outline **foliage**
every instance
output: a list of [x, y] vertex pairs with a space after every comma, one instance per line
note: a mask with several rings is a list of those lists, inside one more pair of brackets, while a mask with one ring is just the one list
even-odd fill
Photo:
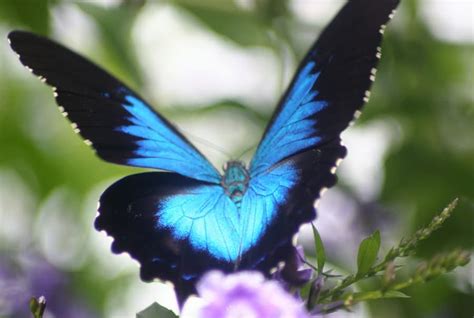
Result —
[[[413, 257], [420, 242], [427, 239], [450, 217], [456, 206], [457, 199], [450, 204], [426, 226], [420, 229], [407, 239], [402, 239], [398, 245], [390, 249], [380, 263], [375, 264], [380, 246], [380, 235], [378, 231], [361, 242], [357, 259], [358, 269], [357, 273], [340, 278], [335, 286], [322, 290], [320, 284], [316, 285], [320, 277], [315, 278], [311, 284], [311, 288], [318, 288], [318, 291], [309, 291], [313, 294], [317, 293], [319, 297], [308, 302], [308, 308], [315, 313], [326, 313], [344, 308], [350, 310], [353, 305], [359, 302], [387, 298], [409, 298], [401, 290], [418, 283], [423, 283], [451, 271], [460, 266], [465, 266], [470, 260], [470, 252], [459, 249], [448, 252], [440, 253], [429, 260], [418, 264], [416, 270], [401, 281], [396, 282], [397, 273], [404, 265], [394, 263], [400, 258], [409, 256]], [[369, 291], [359, 292], [347, 291], [347, 288], [363, 280], [374, 277], [379, 281], [379, 288]]]
[[138, 313], [137, 313], [136, 317], [139, 318], [154, 318], [158, 317], [163, 318], [173, 318], [177, 317], [173, 312], [161, 306], [155, 302], [144, 310]]

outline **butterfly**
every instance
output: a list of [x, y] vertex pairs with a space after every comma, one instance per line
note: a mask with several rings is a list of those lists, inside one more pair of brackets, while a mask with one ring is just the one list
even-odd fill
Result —
[[114, 253], [127, 252], [141, 264], [140, 275], [144, 281], [159, 279], [173, 282], [180, 302], [193, 292], [196, 281], [209, 269], [219, 269], [227, 272], [244, 269], [254, 269], [268, 274], [270, 270], [288, 259], [294, 248], [292, 241], [300, 226], [316, 218], [314, 204], [323, 190], [336, 184], [335, 170], [338, 163], [346, 154], [346, 148], [341, 143], [340, 134], [352, 121], [369, 97], [371, 85], [375, 78], [376, 66], [381, 56], [380, 46], [385, 25], [392, 16], [400, 0], [350, 0], [343, 7], [308, 52], [278, 105], [249, 164], [238, 161], [228, 161], [222, 174], [167, 120], [154, 110], [143, 98], [95, 64], [52, 40], [24, 31], [12, 31], [8, 37], [12, 48], [26, 67], [52, 88], [61, 112], [71, 121], [74, 128], [103, 160], [119, 164], [163, 170], [127, 176], [113, 184], [101, 195], [95, 227], [113, 237], [112, 249]]

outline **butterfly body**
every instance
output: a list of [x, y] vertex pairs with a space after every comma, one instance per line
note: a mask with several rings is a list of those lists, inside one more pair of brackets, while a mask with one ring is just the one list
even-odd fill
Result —
[[222, 178], [221, 184], [224, 189], [226, 193], [236, 205], [237, 208], [240, 208], [243, 197], [247, 189], [249, 181], [249, 173], [246, 168], [244, 163], [237, 161], [230, 161], [225, 164], [224, 174]]
[[150, 281], [156, 278], [173, 282], [180, 302], [193, 292], [196, 281], [207, 271], [215, 268], [225, 271], [248, 269], [258, 270], [268, 275], [278, 264], [288, 262], [294, 253], [293, 238], [302, 224], [312, 221], [316, 216], [314, 204], [322, 191], [336, 184], [335, 170], [338, 163], [346, 154], [346, 149], [341, 143], [340, 135], [366, 101], [380, 55], [380, 45], [384, 28], [399, 0], [350, 0], [322, 33], [303, 60], [271, 119], [248, 167], [240, 161], [229, 161], [222, 174], [170, 123], [138, 95], [114, 77], [90, 61], [49, 39], [25, 31], [14, 31], [8, 34], [12, 49], [18, 54], [21, 62], [53, 88], [59, 109], [73, 124], [76, 130], [94, 149], [99, 157], [109, 162], [160, 170], [128, 176], [111, 185], [100, 197], [95, 227], [113, 237], [112, 249], [114, 253], [127, 252], [141, 264], [140, 275], [143, 280]]

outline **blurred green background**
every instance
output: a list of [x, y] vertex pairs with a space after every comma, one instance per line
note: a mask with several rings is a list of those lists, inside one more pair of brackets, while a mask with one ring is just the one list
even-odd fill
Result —
[[[170, 286], [158, 283], [146, 284], [139, 281], [137, 264], [126, 255], [113, 255], [109, 250], [111, 240], [93, 229], [97, 199], [105, 188], [120, 177], [140, 170], [103, 163], [75, 134], [57, 110], [50, 89], [26, 72], [9, 48], [6, 37], [11, 29], [25, 29], [49, 36], [91, 58], [138, 91], [163, 114], [172, 121], [219, 167], [229, 157], [237, 157], [256, 144], [299, 60], [320, 32], [342, 5], [343, 1], [272, 0], [132, 1], [2, 0], [0, 8], [0, 317], [26, 317], [27, 298], [45, 293], [49, 302], [47, 317], [130, 317], [156, 300], [166, 306], [177, 309]], [[387, 29], [381, 62], [371, 98], [359, 120], [343, 136], [350, 153], [339, 170], [339, 185], [328, 192], [322, 200], [316, 225], [320, 231], [331, 261], [344, 270], [354, 270], [357, 242], [375, 229], [381, 229], [383, 249], [427, 222], [453, 198], [460, 197], [460, 204], [452, 218], [432, 239], [420, 246], [417, 258], [426, 258], [458, 246], [472, 251], [474, 239], [474, 6], [470, 0], [405, 0]], [[409, 290], [410, 299], [379, 301], [356, 307], [354, 314], [336, 313], [330, 317], [470, 317], [474, 316], [473, 267], [469, 265], [455, 273]], [[303, 228], [300, 243], [311, 244], [307, 231]], [[370, 283], [358, 288], [371, 288]]]

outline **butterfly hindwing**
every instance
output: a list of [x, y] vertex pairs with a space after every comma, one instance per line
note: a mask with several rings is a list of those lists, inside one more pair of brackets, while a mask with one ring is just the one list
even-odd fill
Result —
[[160, 279], [173, 282], [178, 295], [184, 298], [194, 291], [194, 284], [197, 278], [209, 267], [218, 267], [230, 270], [230, 265], [210, 256], [208, 252], [202, 249], [193, 248], [186, 237], [177, 235], [177, 231], [182, 233], [189, 229], [185, 223], [182, 228], [169, 226], [170, 222], [162, 224], [160, 210], [166, 201], [176, 196], [209, 187], [215, 187], [215, 185], [188, 178], [175, 173], [155, 172], [150, 172], [128, 176], [114, 183], [100, 196], [98, 214], [95, 223], [96, 230], [105, 230], [114, 240], [112, 244], [112, 251], [117, 254], [127, 252], [140, 263], [140, 277], [145, 281]]
[[[275, 215], [276, 207], [282, 205], [287, 192], [291, 190], [295, 175], [286, 166], [282, 165], [271, 173], [250, 185], [239, 211], [220, 186], [203, 182], [173, 173], [158, 172], [137, 174], [126, 177], [109, 187], [100, 198], [99, 213], [94, 226], [99, 230], [104, 230], [114, 238], [112, 249], [115, 253], [127, 252], [141, 264], [140, 272], [143, 280], [148, 281], [156, 278], [173, 282], [180, 299], [184, 299], [194, 291], [194, 283], [207, 271], [214, 268], [229, 272], [236, 269], [259, 269], [267, 273], [274, 266], [277, 259], [271, 260], [267, 256], [275, 254], [277, 250], [265, 251], [265, 244], [274, 243], [268, 236], [268, 230], [278, 217]], [[268, 178], [280, 178], [280, 184], [267, 186]], [[272, 232], [271, 237], [279, 238], [279, 235]]]
[[[265, 177], [267, 184], [265, 188], [270, 192], [266, 194], [277, 199], [278, 204], [273, 205], [274, 212], [271, 219], [266, 224], [266, 229], [255, 244], [247, 253], [242, 261], [241, 266], [245, 268], [256, 268], [265, 271], [288, 257], [287, 251], [291, 250], [294, 236], [302, 224], [310, 222], [316, 217], [315, 202], [320, 196], [321, 191], [334, 185], [336, 181], [334, 162], [346, 155], [346, 149], [340, 146], [340, 140], [336, 139], [323, 145], [317, 149], [312, 149], [298, 154], [286, 159], [275, 167], [284, 167], [275, 173], [273, 168], [256, 178], [273, 174], [276, 179], [272, 181]], [[253, 205], [257, 208], [247, 211], [253, 213], [257, 213], [256, 209], [263, 205], [264, 197], [258, 197], [259, 202]], [[275, 191], [275, 184], [280, 186], [292, 184], [287, 191]], [[242, 210], [242, 214], [248, 212]], [[281, 250], [286, 253], [281, 254]]]
[[[223, 187], [189, 178], [172, 173], [147, 173], [129, 176], [117, 182], [106, 190], [100, 199], [99, 215], [96, 221], [96, 228], [103, 230], [115, 238], [113, 248], [115, 252], [127, 251], [142, 264], [142, 271], [155, 260], [165, 261], [167, 255], [164, 251], [168, 249], [177, 257], [166, 259], [171, 268], [184, 257], [199, 259], [199, 255], [206, 255], [203, 261], [206, 265], [206, 269], [212, 268], [212, 264], [227, 264], [226, 268], [233, 268], [243, 260], [248, 252], [257, 245], [277, 217], [276, 213], [295, 184], [301, 178], [291, 164], [280, 164], [266, 175], [253, 179], [243, 197], [241, 205], [237, 206], [225, 192]], [[200, 271], [187, 269], [183, 275], [195, 274], [200, 276]], [[155, 278], [170, 279], [160, 272], [156, 272]], [[247, 262], [247, 266], [255, 265], [256, 261]], [[164, 245], [159, 248], [153, 248], [154, 245]]]
[[14, 31], [9, 34], [10, 45], [18, 55], [22, 63], [54, 89], [56, 100], [63, 114], [71, 121], [74, 128], [96, 151], [101, 158], [110, 162], [134, 166], [167, 170], [200, 180], [218, 183], [220, 178], [218, 173], [214, 168], [168, 121], [158, 114], [142, 99], [123, 84], [93, 63], [64, 47], [48, 39], [31, 33], [20, 31]]

